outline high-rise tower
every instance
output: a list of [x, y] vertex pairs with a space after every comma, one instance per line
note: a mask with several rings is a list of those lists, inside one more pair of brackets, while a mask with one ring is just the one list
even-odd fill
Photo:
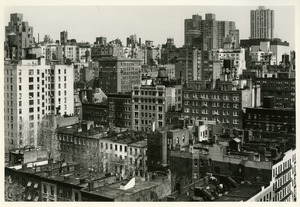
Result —
[[251, 34], [250, 38], [253, 39], [271, 39], [273, 38], [274, 30], [274, 11], [266, 8], [262, 6], [259, 6], [258, 9], [254, 10], [251, 10], [250, 15], [251, 23], [250, 21], [251, 27]]
[[23, 20], [23, 14], [19, 13], [12, 13], [14, 14], [10, 14], [10, 21], [6, 27], [5, 28], [5, 44], [6, 56], [9, 58], [16, 59], [18, 60], [24, 58], [25, 54], [25, 50], [24, 49], [34, 45], [33, 31], [33, 27], [29, 26], [28, 22], [24, 21]]

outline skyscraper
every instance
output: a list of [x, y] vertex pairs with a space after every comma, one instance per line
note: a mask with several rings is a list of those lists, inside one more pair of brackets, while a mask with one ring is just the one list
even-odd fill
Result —
[[271, 39], [273, 38], [274, 28], [274, 11], [269, 9], [267, 9], [263, 6], [259, 6], [257, 10], [251, 10], [250, 14], [251, 34], [250, 38], [253, 39]]
[[222, 21], [216, 20], [216, 15], [211, 13], [205, 14], [205, 19], [202, 19], [202, 16], [198, 15], [193, 15], [191, 19], [185, 19], [184, 29], [185, 33], [185, 46], [200, 46], [204, 50], [209, 50], [214, 49], [223, 48], [224, 39], [228, 36], [235, 38], [235, 47], [237, 47], [239, 42], [239, 30], [237, 30], [235, 26], [235, 22], [231, 21]]

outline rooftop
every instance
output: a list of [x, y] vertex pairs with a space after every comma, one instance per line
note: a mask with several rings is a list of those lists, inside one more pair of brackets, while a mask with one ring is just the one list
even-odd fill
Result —
[[[167, 181], [167, 177], [162, 175], [157, 178], [153, 180], [147, 181], [140, 179], [142, 178], [136, 177], [135, 180], [135, 186], [126, 190], [122, 190], [121, 191], [120, 186], [124, 181], [119, 181], [109, 185], [103, 186], [96, 188], [88, 192], [90, 193], [98, 195], [104, 197], [112, 199], [114, 199], [118, 197], [126, 195], [126, 196], [130, 196], [144, 190], [150, 189], [163, 183]], [[84, 191], [88, 191], [87, 189], [82, 190]]]

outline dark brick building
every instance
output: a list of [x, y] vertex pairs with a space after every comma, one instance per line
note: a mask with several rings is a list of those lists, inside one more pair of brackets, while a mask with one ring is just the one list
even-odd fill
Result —
[[83, 120], [92, 121], [94, 121], [95, 126], [100, 125], [106, 126], [108, 125], [107, 121], [108, 111], [108, 105], [106, 104], [97, 104], [83, 103], [82, 105], [83, 115], [82, 113]]
[[131, 101], [132, 103], [132, 98], [131, 94], [107, 94], [108, 100], [108, 124], [116, 126], [116, 127], [131, 128], [132, 124], [131, 122], [132, 110]]
[[296, 117], [295, 109], [289, 108], [280, 108], [274, 107], [274, 97], [265, 97], [264, 102], [264, 107], [246, 108], [244, 119], [244, 128], [249, 129], [253, 129], [254, 135], [261, 134], [281, 134], [279, 133], [288, 134], [296, 134], [295, 116]]
[[[255, 105], [259, 100], [260, 95], [259, 94], [260, 90], [256, 87], [252, 87], [252, 85], [247, 85], [241, 81], [239, 85], [237, 82], [231, 81], [195, 81], [189, 83], [187, 87], [183, 91], [183, 115], [188, 118], [198, 120], [204, 120], [215, 121], [218, 123], [223, 123], [224, 128], [233, 128], [242, 129], [242, 119], [243, 113], [242, 109], [245, 107], [250, 107]], [[251, 84], [251, 80], [247, 80]]]
[[263, 100], [263, 97], [268, 96], [275, 96], [276, 98], [276, 106], [280, 107], [289, 108], [295, 108], [295, 86], [295, 78], [290, 78], [288, 77], [288, 73], [278, 73], [277, 78], [273, 77], [269, 78], [258, 78], [255, 80], [257, 85], [258, 83], [261, 87], [261, 100]]

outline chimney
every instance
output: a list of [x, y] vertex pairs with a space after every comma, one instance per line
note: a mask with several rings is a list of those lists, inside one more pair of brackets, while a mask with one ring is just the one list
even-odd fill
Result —
[[276, 148], [272, 148], [271, 151], [271, 157], [273, 158], [277, 157], [278, 153], [278, 150]]
[[27, 164], [22, 164], [22, 170], [26, 170], [27, 168]]
[[88, 184], [88, 190], [91, 191], [94, 189], [94, 182], [93, 181], [89, 181]]
[[84, 179], [80, 179], [80, 184], [84, 184], [85, 183], [85, 179], [83, 178]]

